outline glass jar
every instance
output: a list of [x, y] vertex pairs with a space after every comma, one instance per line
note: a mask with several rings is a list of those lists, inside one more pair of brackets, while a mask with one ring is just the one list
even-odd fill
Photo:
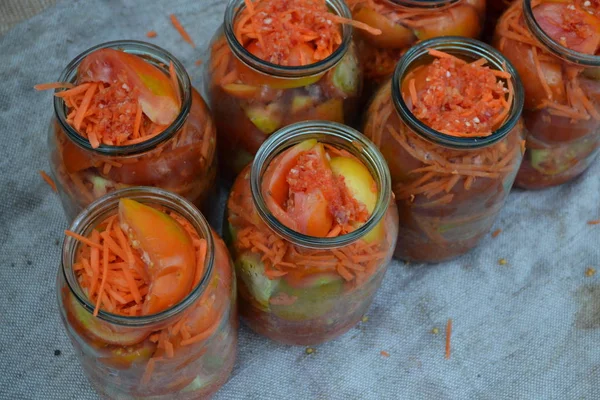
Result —
[[[528, 132], [526, 156], [516, 180], [516, 185], [526, 189], [539, 189], [559, 185], [572, 180], [584, 172], [598, 155], [600, 143], [600, 45], [595, 43], [600, 35], [600, 5], [596, 2], [564, 2], [520, 0], [514, 3], [498, 22], [495, 37], [495, 45], [513, 64], [520, 75], [525, 88], [525, 102], [524, 121]], [[585, 39], [576, 38], [573, 46], [567, 43], [570, 34], [557, 25], [561, 15], [571, 18], [577, 15], [586, 23], [578, 25], [573, 23], [570, 27], [596, 29], [596, 34], [584, 35]], [[592, 54], [581, 53], [566, 46], [573, 47]], [[596, 9], [585, 9], [587, 3]], [[559, 36], [558, 41], [549, 36], [549, 32], [555, 37]], [[564, 38], [565, 46], [558, 42]]]
[[[108, 217], [116, 214], [119, 200], [125, 198], [173, 212], [187, 221], [207, 244], [203, 276], [198, 278], [199, 283], [178, 303], [158, 313], [139, 316], [128, 316], [100, 310], [96, 318], [92, 315], [95, 307], [79, 284], [74, 269], [81, 243], [69, 236], [65, 238], [62, 249], [62, 264], [57, 276], [57, 298], [62, 321], [85, 373], [92, 385], [103, 398], [134, 399], [194, 399], [210, 397], [226, 382], [234, 365], [237, 342], [236, 286], [233, 277], [233, 267], [224, 243], [211, 229], [201, 213], [189, 202], [181, 197], [158, 188], [141, 187], [117, 190], [95, 201], [76, 218], [69, 230], [84, 237]], [[171, 345], [172, 354], [162, 347], [160, 339], [163, 335]], [[184, 344], [184, 331], [191, 336], [188, 344]]]
[[[225, 12], [223, 27], [218, 30], [210, 46], [210, 58], [205, 78], [209, 94], [209, 101], [217, 127], [221, 168], [225, 176], [232, 180], [251, 161], [261, 145], [273, 132], [292, 123], [307, 120], [326, 120], [350, 124], [358, 121], [358, 99], [362, 90], [362, 69], [358, 61], [355, 46], [352, 40], [352, 28], [346, 24], [342, 26], [342, 42], [330, 56], [318, 62], [304, 66], [283, 66], [264, 61], [250, 53], [235, 37], [235, 24], [245, 7], [245, 0], [231, 0]], [[342, 0], [326, 0], [333, 13], [345, 18], [351, 19], [350, 11]]]
[[[247, 166], [234, 183], [228, 202], [228, 243], [234, 258], [240, 298], [240, 311], [246, 323], [256, 332], [279, 342], [295, 345], [314, 345], [334, 338], [346, 332], [358, 322], [367, 310], [383, 278], [392, 255], [398, 230], [397, 211], [392, 200], [389, 171], [379, 151], [357, 131], [340, 124], [322, 121], [311, 121], [290, 125], [271, 136], [260, 148], [252, 165]], [[292, 147], [311, 139], [345, 151], [367, 168], [374, 180], [378, 195], [371, 215], [366, 223], [354, 231], [335, 237], [316, 237], [302, 234], [284, 225], [270, 210], [261, 189], [265, 173], [272, 162], [282, 162], [279, 156]], [[265, 245], [256, 241], [252, 235], [269, 238]], [[280, 254], [275, 259], [271, 258], [272, 253]], [[281, 272], [278, 268], [285, 268], [288, 272]], [[347, 261], [349, 266], [339, 267]]]
[[[474, 247], [491, 228], [510, 191], [523, 156], [524, 130], [521, 120], [523, 101], [523, 90], [515, 70], [502, 55], [488, 45], [471, 39], [451, 37], [425, 41], [410, 49], [399, 63], [391, 81], [380, 89], [369, 108], [364, 133], [380, 148], [389, 166], [400, 217], [400, 226], [395, 257], [413, 262], [439, 262], [459, 256]], [[508, 116], [503, 125], [487, 137], [455, 137], [436, 131], [415, 117], [406, 103], [400, 89], [405, 77], [419, 66], [431, 62], [430, 49], [441, 51], [465, 60], [473, 61], [485, 58], [490, 69], [508, 72], [512, 76], [511, 81], [515, 94]]]
[[141, 143], [122, 146], [111, 146], [103, 144], [95, 148], [68, 123], [65, 101], [59, 97], [54, 97], [54, 116], [51, 122], [49, 132], [50, 162], [65, 213], [70, 221], [95, 199], [115, 190], [131, 186], [156, 186], [183, 196], [200, 208], [214, 189], [216, 178], [216, 130], [207, 107], [200, 95], [191, 85], [189, 77], [182, 64], [165, 50], [148, 43], [133, 41], [116, 41], [98, 45], [85, 51], [70, 62], [61, 75], [60, 82], [75, 82], [80, 64], [89, 54], [101, 49], [116, 49], [142, 57], [147, 62], [159, 68], [169, 77], [169, 66], [172, 62], [178, 80], [181, 109], [176, 119], [161, 133]]
[[376, 89], [393, 74], [396, 64], [404, 52], [418, 41], [443, 36], [460, 36], [472, 38], [478, 38], [482, 31], [484, 25], [486, 5], [486, 0], [347, 0], [354, 19], [367, 24], [382, 31], [382, 35], [373, 35], [367, 32], [360, 31], [357, 35], [358, 54], [365, 68], [365, 85], [364, 98], [369, 99]]

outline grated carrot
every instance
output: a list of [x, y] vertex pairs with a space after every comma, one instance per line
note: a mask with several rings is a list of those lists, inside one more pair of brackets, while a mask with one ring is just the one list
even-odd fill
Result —
[[52, 83], [48, 83], [38, 84], [34, 86], [34, 89], [40, 91], [55, 89], [70, 89], [74, 87], [75, 87], [75, 85], [71, 83], [67, 82], [50, 82]]
[[491, 236], [493, 237], [491, 238], [497, 238], [495, 237], [499, 236], [502, 231], [502, 229], [498, 229], [494, 231]]
[[596, 220], [591, 220], [587, 222], [589, 226], [590, 225], [599, 225], [600, 223], [600, 219]]
[[153, 30], [151, 30], [146, 33], [146, 37], [150, 38], [154, 38], [157, 37], [157, 32]]
[[448, 319], [446, 329], [446, 334], [445, 355], [445, 359], [449, 359], [451, 355], [451, 345], [452, 325], [452, 319]]
[[382, 32], [363, 23], [344, 18], [334, 13], [329, 9], [325, 0], [245, 0], [246, 7], [242, 10], [234, 25], [234, 32], [236, 37], [241, 44], [258, 57], [275, 64], [282, 65], [308, 65], [329, 57], [338, 47], [342, 42], [342, 34], [340, 26], [346, 24], [378, 36]]
[[51, 188], [55, 193], [58, 192], [57, 187], [54, 181], [45, 171], [41, 170], [40, 169], [39, 173], [43, 179]]
[[197, 48], [194, 42], [191, 37], [184, 28], [178, 19], [174, 14], [170, 14], [170, 19], [172, 24], [184, 40], [185, 41], [190, 44], [193, 48]]

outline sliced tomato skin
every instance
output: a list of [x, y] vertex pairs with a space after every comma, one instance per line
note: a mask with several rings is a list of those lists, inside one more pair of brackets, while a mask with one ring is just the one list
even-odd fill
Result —
[[138, 98], [144, 112], [150, 120], [160, 125], [170, 125], [180, 113], [180, 99], [168, 76], [155, 66], [145, 61], [140, 57], [119, 50], [104, 48], [89, 54], [81, 63], [78, 70], [78, 82], [100, 81], [109, 84], [119, 84], [128, 86], [132, 90], [138, 93]]
[[[564, 45], [570, 49], [581, 53], [592, 54], [596, 53], [600, 45], [600, 19], [582, 10], [569, 9], [573, 2], [569, 1], [553, 0], [539, 5], [533, 9], [533, 13], [536, 20], [544, 32], [555, 41]], [[576, 24], [580, 26], [581, 31], [577, 32], [565, 29], [565, 24], [575, 24], [575, 22], [569, 22], [571, 17], [582, 21]]]
[[143, 258], [147, 258], [151, 263], [148, 269], [151, 279], [148, 295], [142, 311], [144, 315], [152, 314], [162, 311], [178, 303], [188, 294], [191, 288], [196, 270], [196, 261], [195, 250], [191, 238], [180, 224], [167, 214], [158, 210], [130, 199], [121, 199], [119, 203], [119, 222], [127, 228], [129, 234], [133, 236], [132, 240], [139, 242]]

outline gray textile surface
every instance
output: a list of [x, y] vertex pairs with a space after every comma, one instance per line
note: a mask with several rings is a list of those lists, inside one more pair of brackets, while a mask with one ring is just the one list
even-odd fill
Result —
[[[535, 193], [514, 192], [496, 225], [504, 231], [496, 238], [487, 237], [478, 249], [456, 261], [437, 266], [405, 265], [394, 261], [366, 321], [332, 343], [319, 346], [315, 354], [305, 355], [305, 348], [277, 345], [241, 328], [238, 360], [232, 378], [216, 397], [220, 399], [581, 399], [600, 399], [600, 275], [585, 277], [586, 267], [600, 268], [600, 226], [588, 226], [585, 221], [600, 218], [600, 162], [583, 177], [570, 185]], [[201, 83], [200, 69], [192, 62], [202, 56], [182, 41], [168, 20], [168, 13], [176, 13], [201, 49], [220, 23], [224, 4], [221, 0], [179, 0], [163, 1], [105, 0], [64, 2], [22, 24], [0, 38], [0, 126], [3, 143], [0, 156], [0, 285], [0, 399], [93, 399], [97, 397], [85, 379], [59, 319], [55, 296], [55, 283], [62, 229], [67, 228], [58, 199], [36, 174], [39, 169], [47, 169], [46, 129], [52, 110], [50, 93], [34, 93], [33, 84], [55, 80], [66, 63], [81, 51], [100, 42], [126, 38], [143, 39], [150, 28], [159, 32], [154, 42], [170, 50], [186, 64], [196, 85]], [[444, 360], [445, 323], [449, 317], [454, 320], [451, 360]], [[386, 358], [379, 353], [384, 350], [391, 354]], [[499, 266], [500, 257], [509, 262]], [[439, 334], [430, 333], [435, 326]]]

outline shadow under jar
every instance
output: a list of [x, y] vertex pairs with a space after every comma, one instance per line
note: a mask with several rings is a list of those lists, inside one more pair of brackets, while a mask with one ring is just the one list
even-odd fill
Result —
[[[253, 0], [255, 14], [250, 14], [244, 0], [231, 0], [225, 13], [223, 27], [218, 30], [210, 47], [210, 58], [206, 72], [206, 86], [209, 90], [211, 109], [215, 118], [219, 139], [220, 162], [224, 175], [231, 180], [251, 161], [261, 145], [273, 132], [292, 123], [307, 120], [325, 120], [351, 124], [358, 119], [358, 99], [362, 90], [362, 72], [352, 39], [352, 27], [343, 22], [352, 22], [350, 13], [343, 0], [321, 0], [317, 1], [293, 0], [288, 2], [281, 0]], [[252, 26], [261, 31], [265, 49], [253, 34]], [[293, 9], [298, 12], [285, 16], [285, 10]], [[287, 25], [283, 22], [287, 17], [294, 20]]]
[[381, 150], [389, 166], [400, 217], [399, 232], [395, 256], [401, 259], [416, 262], [439, 262], [459, 256], [474, 247], [492, 226], [510, 191], [523, 156], [524, 130], [520, 117], [523, 105], [523, 90], [515, 70], [502, 55], [488, 45], [471, 39], [451, 37], [428, 40], [410, 49], [399, 63], [391, 81], [380, 89], [368, 111], [365, 133]]
[[211, 229], [205, 219], [193, 205], [183, 198], [160, 189], [139, 187], [117, 190], [94, 202], [72, 224], [70, 231], [88, 240], [77, 239], [70, 235], [65, 237], [62, 250], [62, 264], [57, 277], [57, 293], [59, 309], [63, 323], [87, 378], [102, 397], [112, 399], [188, 399], [209, 398], [226, 382], [234, 365], [237, 343], [236, 288], [231, 260], [224, 243]]
[[513, 64], [521, 77], [525, 90], [524, 121], [528, 132], [526, 157], [516, 179], [516, 185], [526, 189], [541, 189], [566, 183], [581, 175], [591, 164], [599, 152], [600, 140], [600, 3], [596, 1], [567, 1], [519, 0], [514, 3], [500, 19], [496, 28], [495, 45]]
[[391, 196], [391, 182], [388, 169], [378, 150], [357, 131], [337, 123], [317, 121], [295, 124], [278, 131], [261, 146], [254, 162], [237, 177], [228, 201], [228, 243], [234, 258], [240, 298], [240, 312], [248, 326], [258, 333], [279, 342], [295, 345], [314, 345], [337, 337], [356, 325], [369, 307], [382, 281], [393, 253], [398, 230], [397, 210]]
[[[134, 41], [117, 41], [98, 45], [77, 56], [65, 69], [59, 79], [68, 86], [55, 90], [54, 114], [49, 131], [50, 162], [65, 213], [70, 221], [95, 199], [115, 190], [131, 186], [150, 186], [159, 187], [182, 195], [200, 208], [214, 190], [216, 175], [216, 130], [205, 102], [191, 85], [189, 77], [182, 64], [165, 50], [147, 43]], [[88, 111], [78, 114], [79, 109]]]
[[365, 67], [365, 89], [363, 98], [365, 104], [380, 85], [390, 78], [401, 55], [418, 41], [443, 36], [456, 36], [478, 38], [484, 27], [486, 0], [347, 0], [354, 19], [382, 31], [381, 35], [374, 35], [364, 31], [357, 32], [357, 43], [359, 57]]

